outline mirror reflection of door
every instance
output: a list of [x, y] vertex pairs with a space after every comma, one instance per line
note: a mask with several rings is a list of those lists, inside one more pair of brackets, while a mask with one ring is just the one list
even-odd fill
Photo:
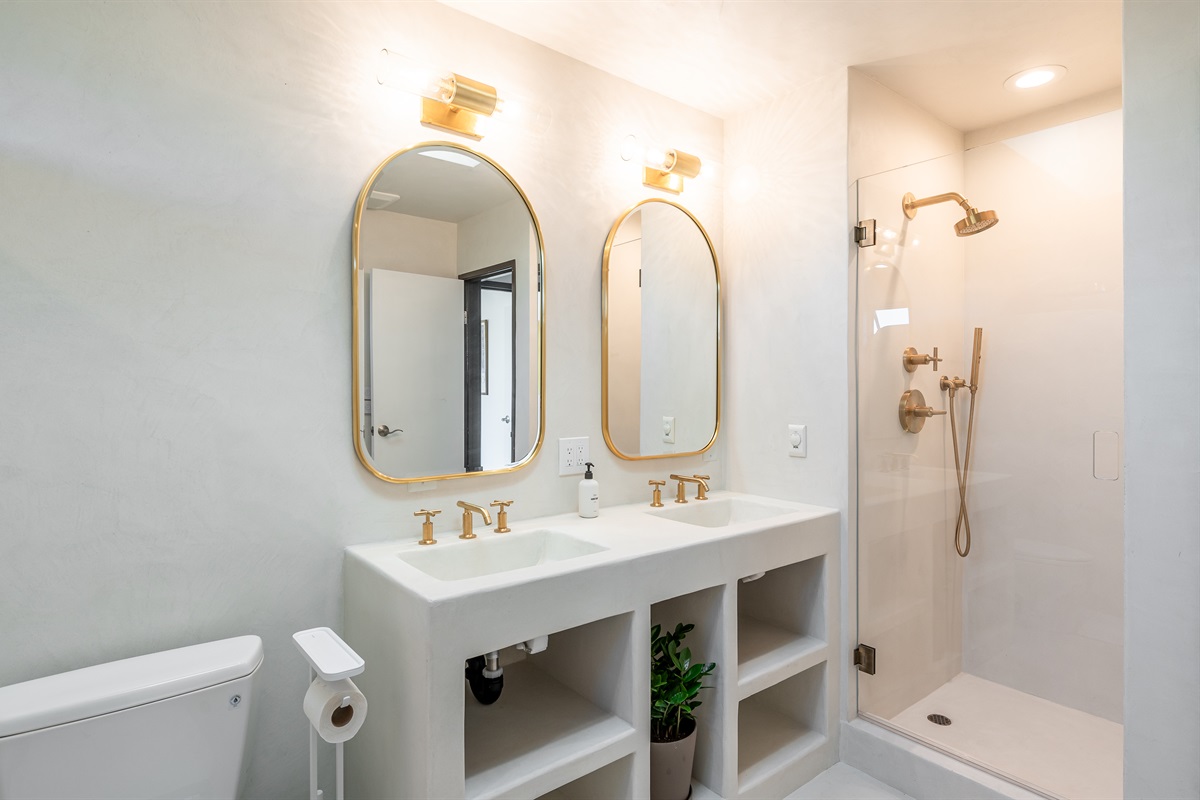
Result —
[[517, 414], [515, 386], [516, 351], [513, 329], [516, 312], [513, 278], [515, 261], [508, 262], [463, 275], [464, 287], [465, 394], [464, 399], [465, 463], [467, 472], [501, 468], [516, 460], [515, 430]]

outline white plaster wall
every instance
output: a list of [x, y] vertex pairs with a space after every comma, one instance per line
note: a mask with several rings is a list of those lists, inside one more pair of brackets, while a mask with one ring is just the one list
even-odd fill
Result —
[[[849, 326], [847, 192], [847, 71], [839, 70], [769, 104], [725, 121], [725, 169], [730, 192], [726, 208], [726, 244], [721, 262], [726, 319], [724, 405], [722, 427], [729, 463], [728, 485], [747, 492], [826, 505], [847, 512], [848, 484], [848, 330]], [[788, 424], [808, 424], [808, 458], [789, 457]], [[827, 689], [836, 702], [843, 684], [840, 670], [830, 669]], [[831, 631], [831, 652], [842, 652], [841, 640]], [[831, 730], [831, 760], [836, 760], [837, 732]], [[844, 547], [839, 562], [847, 564]]]
[[[972, 471], [984, 478], [971, 485], [972, 552], [964, 564], [964, 671], [1113, 721], [1121, 722], [1123, 617], [1123, 482], [1093, 477], [1093, 435], [1097, 430], [1122, 434], [1122, 382], [1121, 113], [1112, 111], [967, 151], [965, 195], [982, 209], [996, 209], [1001, 221], [992, 229], [966, 239], [966, 324], [962, 349], [969, 353], [973, 327], [984, 328]], [[1064, 237], [1064, 223], [1087, 234]], [[1082, 661], [1087, 670], [1068, 668]]]
[[458, 224], [423, 218], [380, 209], [365, 209], [360, 227], [360, 255], [364, 269], [384, 269], [456, 279]]
[[[512, 522], [575, 508], [577, 477], [557, 477], [556, 437], [589, 435], [604, 506], [648, 498], [646, 480], [671, 470], [708, 471], [723, 485], [719, 462], [624, 463], [601, 445], [599, 397], [600, 261], [605, 236], [618, 213], [646, 195], [637, 168], [619, 160], [620, 138], [634, 129], [704, 157], [713, 174], [688, 183], [686, 201], [722, 246], [722, 123], [434, 3], [103, 4], [63, 2], [0, 5], [0, 375], [0, 583], [3, 587], [1, 684], [127, 656], [249, 632], [264, 636], [266, 650], [247, 797], [305, 796], [307, 727], [299, 709], [307, 674], [289, 635], [316, 624], [341, 628], [342, 548], [351, 543], [420, 536], [415, 509], [513, 496]], [[449, 136], [419, 126], [415, 100], [377, 85], [371, 59], [385, 45], [530, 96], [555, 110], [551, 128], [537, 137], [499, 125], [478, 147], [504, 165], [526, 190], [545, 230], [548, 345], [547, 451], [522, 472], [441, 483], [419, 493], [374, 479], [354, 457], [350, 410], [350, 228], [355, 199], [371, 169], [399, 147]], [[807, 495], [835, 506], [845, 494], [844, 460], [825, 439], [844, 436], [831, 408]], [[803, 156], [839, 197], [840, 169], [831, 167], [845, 129], [835, 122], [821, 147]], [[844, 325], [844, 294], [809, 300], [818, 344], [827, 318]], [[807, 261], [815, 274], [829, 262], [819, 247]], [[838, 111], [835, 80], [820, 107]], [[832, 407], [844, 388], [830, 386], [821, 402]], [[831, 219], [825, 251], [842, 238]], [[456, 529], [455, 514], [445, 513], [438, 531]], [[829, 373], [844, 383], [844, 368], [829, 360]]]
[[1168, 2], [1124, 2], [1124, 60], [1125, 456], [1125, 796], [1129, 798], [1200, 797], [1200, 634], [1200, 407], [1200, 258], [1200, 145], [1200, 4]]

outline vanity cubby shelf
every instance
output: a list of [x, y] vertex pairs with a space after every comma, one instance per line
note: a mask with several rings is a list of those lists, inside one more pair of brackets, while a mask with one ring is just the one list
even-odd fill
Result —
[[[685, 642], [695, 661], [718, 663], [699, 710], [692, 800], [733, 800], [786, 795], [836, 761], [839, 675], [828, 659], [838, 651], [838, 513], [833, 510], [718, 492], [710, 509], [724, 496], [768, 514], [778, 504], [775, 521], [734, 523], [726, 533], [663, 518], [640, 505], [603, 509], [600, 519], [582, 520], [573, 514], [522, 522], [513, 531], [554, 531], [605, 546], [608, 551], [551, 567], [454, 582], [419, 576], [399, 557], [418, 549], [413, 540], [349, 547], [345, 563], [345, 639], [367, 662], [367, 670], [356, 680], [371, 705], [363, 730], [347, 745], [347, 797], [430, 798], [641, 799], [650, 794], [649, 635], [651, 624], [695, 623]], [[500, 650], [506, 680], [500, 699], [490, 707], [477, 704], [463, 678], [464, 660], [494, 650]], [[548, 648], [536, 654], [518, 653], [512, 645], [548, 634]]]
[[767, 572], [755, 580], [739, 582], [737, 607], [738, 697], [744, 699], [828, 658], [825, 630], [824, 588], [825, 572], [823, 555]]
[[464, 757], [465, 797], [474, 800], [501, 797], [531, 797], [628, 755], [637, 748], [637, 733], [632, 723], [623, 717], [631, 716], [630, 685], [624, 667], [630, 656], [630, 613], [552, 634], [553, 646], [542, 652], [522, 657], [514, 649], [504, 652], [504, 688], [496, 703], [485, 706], [475, 701], [464, 681]]
[[[601, 798], [621, 798], [634, 796], [634, 759], [631, 755], [598, 769], [548, 793], [539, 796], [536, 800], [597, 800]], [[698, 800], [694, 791], [692, 800]]]
[[738, 796], [770, 797], [782, 796], [794, 789], [795, 778], [790, 774], [800, 770], [804, 757], [827, 742], [826, 683], [826, 662], [822, 662], [740, 701], [738, 712]]

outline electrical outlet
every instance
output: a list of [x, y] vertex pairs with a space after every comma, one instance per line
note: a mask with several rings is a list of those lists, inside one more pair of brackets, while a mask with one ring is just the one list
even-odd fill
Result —
[[675, 417], [671, 416], [664, 416], [662, 427], [662, 443], [675, 443]]
[[590, 461], [588, 437], [577, 437], [573, 438], [559, 438], [559, 476], [582, 474], [586, 471], [585, 463]]
[[797, 458], [805, 458], [807, 455], [807, 425], [788, 425], [788, 434], [789, 456]]

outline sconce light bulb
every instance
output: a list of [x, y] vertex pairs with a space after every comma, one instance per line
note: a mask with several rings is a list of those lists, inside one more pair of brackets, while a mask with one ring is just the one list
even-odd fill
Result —
[[446, 104], [454, 96], [455, 82], [453, 72], [425, 64], [396, 52], [385, 49], [380, 52], [377, 74], [378, 83]]

